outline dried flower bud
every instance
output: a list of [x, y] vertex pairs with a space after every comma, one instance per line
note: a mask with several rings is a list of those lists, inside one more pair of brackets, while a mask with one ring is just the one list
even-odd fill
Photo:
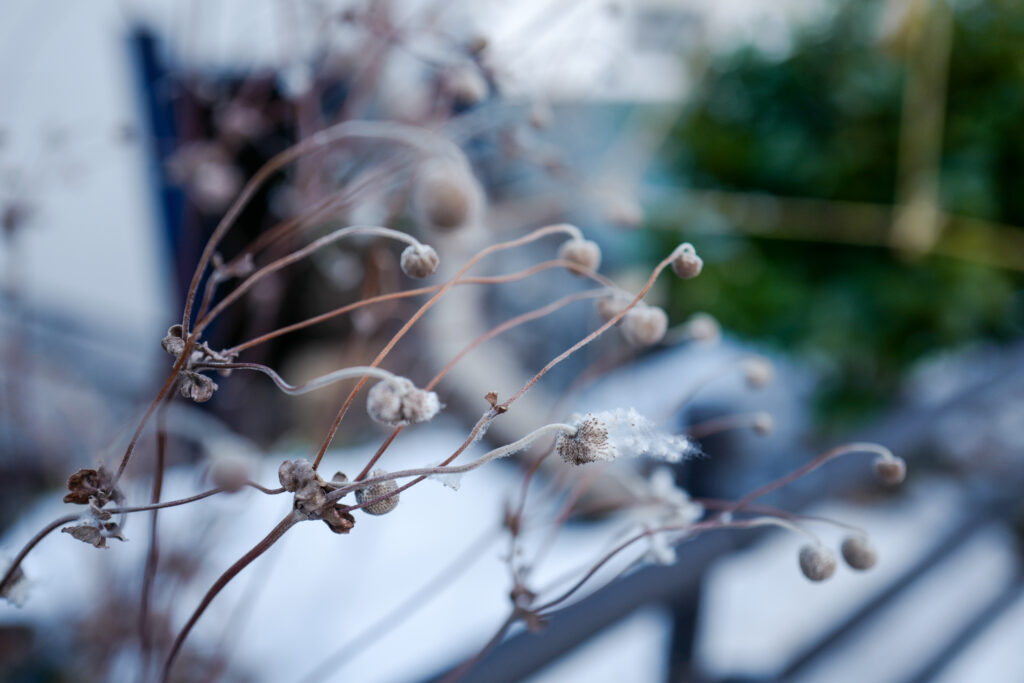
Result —
[[752, 427], [754, 432], [759, 435], [768, 435], [774, 430], [774, 421], [772, 415], [766, 412], [758, 412], [753, 416]]
[[[397, 490], [398, 486], [394, 479], [375, 483], [364, 488], [355, 490], [356, 501], [361, 505], [366, 502], [385, 496]], [[377, 515], [382, 515], [394, 510], [399, 501], [399, 495], [395, 494], [372, 503], [361, 508], [368, 514]], [[370, 479], [386, 475], [386, 471], [377, 469], [370, 473]]]
[[426, 164], [417, 176], [413, 192], [413, 206], [420, 223], [434, 229], [445, 231], [461, 228], [470, 221], [480, 201], [480, 191], [475, 179], [466, 168], [454, 162], [437, 160]]
[[581, 465], [597, 461], [610, 461], [615, 458], [616, 453], [609, 439], [609, 433], [607, 427], [598, 418], [588, 418], [579, 423], [575, 434], [560, 433], [556, 441], [556, 450], [565, 462], [572, 465]]
[[106, 548], [106, 539], [95, 526], [87, 524], [62, 528], [60, 532], [69, 534], [77, 540], [90, 544], [97, 548]]
[[[91, 504], [94, 497], [101, 505], [110, 500], [119, 502], [123, 500], [123, 494], [117, 489], [112, 487], [112, 480], [109, 473], [101, 466], [98, 470], [88, 469], [82, 469], [71, 475], [68, 480], [67, 485], [70, 492], [62, 499], [65, 503], [85, 504]], [[111, 490], [110, 496], [106, 493]]]
[[210, 479], [215, 486], [231, 493], [241, 490], [249, 480], [248, 466], [244, 458], [230, 454], [217, 457], [213, 460], [210, 470]]
[[683, 243], [675, 251], [671, 266], [676, 275], [682, 279], [691, 279], [699, 275], [703, 266], [703, 261], [697, 254], [692, 244], [688, 243]]
[[194, 371], [182, 371], [180, 379], [180, 392], [183, 397], [190, 399], [198, 403], [209, 401], [212, 397], [218, 386], [210, 377]]
[[419, 279], [427, 277], [435, 272], [439, 262], [438, 254], [432, 247], [422, 244], [408, 246], [402, 253], [400, 261], [401, 268], [406, 275]]
[[436, 393], [417, 388], [411, 381], [405, 378], [396, 377], [379, 382], [368, 392], [367, 409], [370, 417], [377, 422], [393, 426], [423, 422], [432, 419], [442, 408]]
[[558, 251], [559, 258], [575, 264], [586, 270], [596, 271], [599, 267], [601, 262], [601, 249], [594, 241], [583, 239], [570, 239], [562, 244]]
[[279, 467], [278, 475], [280, 483], [285, 490], [291, 492], [295, 492], [306, 485], [310, 482], [315, 480], [316, 474], [309, 460], [302, 459], [283, 461]]
[[347, 534], [355, 526], [355, 519], [351, 513], [344, 511], [344, 507], [340, 505], [334, 505], [323, 515], [322, 519], [333, 532], [339, 534]]
[[166, 352], [174, 357], [178, 357], [183, 352], [185, 345], [181, 324], [175, 324], [168, 329], [167, 334], [161, 342], [161, 345]]
[[597, 311], [600, 317], [607, 322], [612, 319], [628, 307], [633, 298], [620, 291], [616, 290], [609, 290], [607, 294], [597, 299], [595, 305]]
[[661, 341], [667, 331], [668, 323], [668, 318], [665, 312], [658, 307], [646, 305], [641, 303], [628, 311], [622, 319], [622, 331], [628, 341], [632, 344], [638, 346], [651, 346]]
[[860, 535], [847, 537], [841, 545], [841, 554], [848, 565], [852, 568], [858, 570], [866, 570], [871, 568], [877, 563], [877, 552], [866, 537]]
[[832, 576], [836, 567], [836, 559], [833, 553], [821, 545], [807, 545], [801, 548], [799, 556], [799, 563], [802, 573], [810, 580], [816, 582], [824, 581]]
[[697, 341], [706, 342], [717, 342], [721, 337], [721, 329], [716, 319], [712, 316], [706, 313], [696, 313], [686, 322], [686, 331], [689, 337]]
[[754, 357], [746, 359], [744, 366], [746, 383], [752, 388], [762, 388], [771, 382], [774, 376], [774, 369], [770, 361], [761, 357]]
[[894, 456], [887, 458], [879, 455], [874, 462], [874, 469], [876, 477], [883, 483], [890, 486], [898, 485], [904, 481], [906, 476], [906, 462], [901, 458]]

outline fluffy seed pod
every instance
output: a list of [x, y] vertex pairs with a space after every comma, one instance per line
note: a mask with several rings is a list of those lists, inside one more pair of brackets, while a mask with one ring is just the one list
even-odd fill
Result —
[[433, 418], [442, 408], [436, 393], [417, 388], [410, 380], [397, 377], [379, 382], [370, 390], [367, 400], [367, 409], [371, 418], [380, 423], [392, 426], [424, 422]]
[[558, 258], [568, 261], [588, 270], [595, 271], [599, 268], [602, 256], [600, 248], [594, 241], [583, 239], [570, 239], [562, 244], [558, 251]]
[[846, 563], [852, 568], [858, 570], [866, 570], [871, 568], [877, 563], [877, 552], [865, 536], [848, 536], [843, 542], [841, 546], [841, 553]]
[[628, 341], [635, 346], [651, 346], [661, 341], [667, 331], [668, 323], [668, 318], [665, 312], [660, 308], [641, 304], [629, 310], [622, 319], [622, 331]]
[[438, 254], [431, 246], [422, 244], [408, 246], [402, 253], [400, 261], [401, 268], [406, 275], [419, 279], [427, 277], [435, 272], [439, 262]]
[[[379, 498], [395, 491], [399, 487], [394, 480], [389, 480], [372, 484], [364, 488], [355, 490], [356, 501], [361, 505], [366, 502]], [[399, 493], [360, 508], [365, 512], [372, 515], [383, 515], [395, 509], [399, 501]], [[370, 473], [370, 479], [386, 475], [386, 471], [377, 469]]]
[[744, 365], [745, 377], [747, 384], [752, 388], [762, 388], [771, 382], [774, 376], [774, 369], [770, 361], [764, 358], [758, 357], [753, 357], [746, 360]]
[[896, 457], [887, 458], [880, 456], [874, 460], [874, 469], [876, 477], [883, 483], [890, 486], [898, 485], [904, 481], [906, 476], [906, 463], [902, 458]]
[[821, 545], [807, 545], [801, 548], [799, 555], [799, 566], [805, 577], [814, 582], [820, 582], [826, 580], [832, 576], [836, 568], [836, 559], [833, 553]]
[[697, 254], [692, 244], [688, 243], [684, 243], [675, 251], [675, 256], [671, 263], [671, 267], [677, 276], [682, 279], [691, 279], [699, 275], [703, 266], [703, 261]]
[[475, 179], [468, 170], [455, 162], [436, 160], [425, 165], [417, 175], [413, 193], [413, 205], [416, 216], [419, 222], [429, 228], [445, 231], [455, 230], [464, 226], [470, 221], [480, 201], [480, 191]]
[[610, 441], [607, 426], [594, 417], [583, 421], [578, 425], [576, 433], [572, 435], [561, 433], [556, 442], [556, 450], [565, 462], [572, 465], [580, 465], [597, 461], [609, 461], [615, 459], [615, 451]]

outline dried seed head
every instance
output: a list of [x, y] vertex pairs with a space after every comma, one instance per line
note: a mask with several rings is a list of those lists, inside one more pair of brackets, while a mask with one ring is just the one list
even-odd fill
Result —
[[351, 513], [344, 511], [344, 507], [340, 505], [334, 505], [323, 515], [322, 519], [333, 532], [339, 534], [346, 534], [355, 526], [355, 519]]
[[185, 345], [185, 341], [183, 338], [182, 328], [181, 324], [175, 324], [168, 329], [167, 334], [161, 342], [161, 345], [167, 353], [174, 357], [178, 357], [183, 352]]
[[[372, 501], [394, 492], [399, 487], [394, 480], [381, 481], [355, 491], [356, 500], [361, 505], [365, 502]], [[394, 510], [399, 501], [399, 494], [395, 494], [372, 503], [362, 508], [366, 513], [374, 515], [382, 515]], [[377, 469], [370, 473], [370, 478], [376, 478], [387, 474], [386, 471]]]
[[610, 290], [605, 295], [597, 299], [595, 305], [597, 311], [599, 315], [603, 320], [608, 321], [612, 319], [624, 310], [631, 302], [633, 298], [620, 291], [616, 290]]
[[717, 342], [721, 337], [721, 329], [716, 319], [712, 316], [706, 313], [696, 313], [687, 321], [685, 329], [689, 337], [697, 341], [706, 342]]
[[758, 412], [753, 416], [752, 427], [754, 432], [759, 435], [768, 435], [774, 430], [774, 421], [772, 415], [766, 412]]
[[187, 370], [181, 372], [180, 381], [180, 392], [183, 397], [190, 399], [198, 403], [209, 401], [212, 397], [218, 386], [210, 377], [194, 371]]
[[799, 563], [802, 573], [811, 581], [818, 582], [826, 580], [832, 576], [836, 567], [836, 558], [830, 550], [820, 545], [807, 545], [801, 548], [799, 555]]
[[616, 453], [609, 439], [609, 433], [606, 425], [599, 419], [591, 417], [579, 423], [575, 434], [571, 435], [561, 432], [556, 441], [556, 450], [565, 462], [572, 465], [580, 465], [597, 461], [610, 461], [615, 458]]
[[902, 458], [895, 456], [888, 457], [878, 456], [874, 462], [874, 469], [876, 477], [883, 483], [890, 486], [898, 485], [904, 481], [906, 476], [906, 463]]
[[430, 228], [445, 231], [461, 228], [471, 220], [480, 202], [481, 193], [478, 185], [468, 170], [461, 165], [450, 161], [435, 160], [426, 164], [417, 175], [413, 192], [413, 205], [415, 213], [420, 223]]
[[851, 568], [859, 570], [866, 570], [871, 568], [877, 563], [877, 552], [866, 537], [860, 535], [847, 537], [843, 542], [841, 546], [841, 553], [845, 561]]
[[[120, 489], [112, 488], [112, 478], [105, 468], [101, 467], [97, 470], [89, 469], [81, 469], [69, 477], [67, 484], [69, 492], [62, 500], [67, 503], [84, 504], [92, 505], [94, 500], [102, 507], [109, 499], [119, 503], [125, 499]], [[111, 491], [108, 497], [107, 491]]]
[[745, 360], [744, 367], [746, 383], [752, 388], [762, 388], [771, 382], [774, 376], [774, 368], [770, 361], [762, 357], [753, 357]]
[[661, 341], [667, 331], [668, 323], [668, 318], [665, 312], [658, 307], [646, 305], [641, 303], [628, 311], [622, 319], [622, 331], [628, 341], [632, 344], [638, 346], [651, 346]]
[[400, 261], [401, 268], [406, 275], [419, 279], [427, 277], [435, 272], [439, 262], [438, 254], [432, 247], [422, 244], [408, 246], [402, 253]]
[[586, 270], [596, 271], [600, 267], [602, 253], [599, 246], [594, 241], [583, 239], [570, 239], [562, 244], [558, 251], [559, 258], [575, 264]]
[[429, 421], [440, 411], [441, 405], [436, 393], [417, 388], [411, 381], [405, 378], [396, 377], [379, 382], [368, 392], [367, 409], [370, 416], [375, 421], [392, 426]]
[[688, 243], [683, 243], [675, 251], [671, 266], [676, 275], [682, 279], [691, 279], [699, 275], [703, 266], [703, 261], [697, 254], [692, 244]]
[[280, 483], [285, 490], [291, 492], [295, 492], [309, 483], [315, 481], [316, 473], [310, 461], [303, 459], [283, 461], [279, 467], [278, 475]]

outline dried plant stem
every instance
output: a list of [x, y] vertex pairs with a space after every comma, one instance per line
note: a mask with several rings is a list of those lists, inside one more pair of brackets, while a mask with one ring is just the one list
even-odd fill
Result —
[[[391, 472], [350, 484], [332, 491], [326, 498], [330, 502], [339, 499], [348, 493], [378, 483], [403, 478], [466, 473], [482, 466], [493, 460], [513, 454], [523, 449], [538, 439], [550, 434], [561, 433], [575, 434], [577, 429], [573, 424], [553, 423], [539, 428], [514, 442], [492, 450], [469, 463], [457, 466], [440, 465], [435, 467], [415, 468]], [[394, 492], [347, 508], [349, 510], [354, 510], [390, 497]]]
[[[537, 229], [518, 239], [492, 245], [482, 250], [468, 260], [466, 264], [427, 301], [419, 308], [385, 346], [370, 365], [375, 367], [380, 364], [411, 327], [451, 289], [466, 272], [482, 259], [493, 253], [527, 244], [552, 234], [568, 233], [566, 225], [556, 225]], [[365, 384], [365, 380], [360, 380], [350, 393], [336, 415], [313, 461], [313, 468], [317, 468], [339, 428], [340, 424], [356, 396]]]
[[50, 533], [62, 525], [78, 520], [81, 514], [72, 514], [58, 518], [41, 529], [36, 535], [32, 537], [15, 557], [0, 581], [0, 592], [6, 589], [8, 583], [15, 574], [24, 559], [37, 544]]
[[166, 683], [176, 657], [189, 633], [205, 610], [220, 591], [238, 574], [247, 566], [265, 552], [293, 526], [305, 518], [293, 510], [272, 529], [269, 534], [246, 553], [222, 574], [207, 592], [177, 636], [170, 650], [163, 669], [161, 680]]
[[[392, 300], [409, 298], [438, 291], [444, 284], [401, 291], [367, 298], [267, 333], [251, 340], [225, 350], [224, 355], [232, 355], [275, 338], [328, 320], [363, 307]], [[514, 282], [542, 271], [560, 267], [572, 270], [590, 278], [606, 286], [613, 286], [607, 279], [592, 271], [584, 271], [575, 264], [564, 260], [551, 260], [521, 271], [506, 275], [463, 278], [457, 282], [456, 286], [476, 284], [498, 284]]]
[[[143, 671], [148, 671], [152, 647], [149, 610], [153, 585], [157, 572], [159, 556], [158, 521], [158, 509], [153, 509], [150, 522], [150, 536], [141, 590], [139, 620], [138, 624]], [[159, 503], [162, 489], [167, 439], [166, 418], [167, 400], [159, 408], [156, 418], [156, 459], [151, 501], [154, 505]]]
[[461, 158], [461, 150], [429, 129], [404, 125], [391, 122], [378, 122], [349, 120], [332, 126], [316, 133], [277, 154], [265, 163], [245, 185], [239, 195], [219, 222], [205, 246], [187, 291], [182, 320], [183, 335], [189, 340], [191, 316], [200, 280], [208, 267], [219, 244], [256, 192], [278, 171], [308, 153], [329, 147], [344, 141], [356, 139], [378, 139], [401, 144], [420, 151], [436, 152], [439, 148]]
[[501, 642], [504, 637], [513, 624], [518, 620], [519, 616], [517, 612], [513, 611], [506, 619], [491, 638], [478, 652], [442, 678], [440, 683], [453, 683], [459, 680], [470, 670], [488, 653]]
[[328, 680], [329, 675], [337, 672], [335, 667], [342, 665], [347, 655], [367, 647], [389, 631], [404, 618], [409, 618], [462, 574], [469, 570], [480, 557], [485, 549], [494, 542], [495, 533], [494, 529], [488, 529], [425, 584], [385, 615], [326, 657], [313, 669], [301, 679], [300, 683], [310, 683]]
[[199, 368], [234, 369], [257, 371], [267, 375], [281, 391], [291, 395], [300, 395], [308, 393], [345, 379], [373, 377], [382, 380], [395, 379], [394, 374], [376, 367], [360, 366], [339, 369], [298, 385], [291, 385], [282, 378], [272, 369], [264, 365], [254, 363], [212, 362], [195, 365]]
[[762, 412], [747, 412], [727, 415], [706, 420], [689, 425], [684, 433], [691, 438], [698, 439], [728, 431], [738, 429], [750, 428], [754, 426], [757, 419], [766, 414]]
[[684, 537], [676, 541], [686, 540], [706, 531], [722, 529], [744, 529], [768, 526], [781, 526], [801, 534], [807, 535], [817, 541], [817, 537], [801, 528], [773, 517], [760, 517], [750, 519], [727, 521], [717, 519], [686, 525], [673, 525], [645, 530], [623, 541], [603, 556], [570, 588], [559, 596], [534, 609], [534, 613], [541, 615], [566, 600], [574, 594], [606, 564], [621, 552], [641, 539], [660, 533], [685, 532]]
[[420, 245], [419, 241], [406, 233], [380, 226], [351, 226], [336, 230], [287, 255], [282, 257], [259, 269], [248, 277], [219, 302], [207, 315], [199, 319], [192, 333], [198, 337], [206, 327], [224, 310], [263, 278], [314, 253], [323, 248], [346, 237], [362, 234], [369, 234], [392, 239], [412, 245]]
[[[599, 290], [589, 290], [564, 297], [550, 304], [510, 319], [479, 336], [463, 349], [425, 386], [425, 390], [432, 390], [464, 357], [487, 341], [517, 326], [548, 315], [574, 302], [597, 297], [603, 293]], [[355, 479], [359, 481], [364, 479], [403, 428], [401, 425], [393, 431]]]
[[737, 511], [745, 507], [749, 503], [790, 483], [808, 474], [834, 459], [850, 453], [865, 453], [874, 454], [890, 460], [894, 458], [890, 450], [878, 444], [866, 442], [857, 442], [839, 446], [827, 451], [785, 476], [767, 484], [753, 491], [734, 503], [732, 507], [722, 512], [723, 515]]

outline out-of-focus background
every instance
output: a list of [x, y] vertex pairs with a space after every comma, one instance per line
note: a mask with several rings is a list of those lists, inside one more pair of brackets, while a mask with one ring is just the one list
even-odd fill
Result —
[[[159, 341], [181, 316], [184, 293], [206, 238], [249, 177], [278, 152], [339, 120], [365, 119], [428, 127], [464, 150], [482, 197], [472, 226], [458, 233], [425, 229], [407, 207], [415, 169], [385, 145], [353, 144], [279, 173], [240, 218], [222, 248], [229, 259], [273, 226], [303, 216], [302, 228], [268, 251], [277, 257], [343, 224], [382, 224], [413, 232], [438, 247], [445, 278], [482, 247], [551, 223], [572, 222], [603, 247], [602, 273], [636, 292], [656, 262], [681, 241], [693, 242], [705, 265], [695, 280], [661, 279], [646, 300], [669, 313], [669, 333], [655, 348], [630, 348], [615, 330], [559, 367], [488, 432], [485, 445], [497, 446], [570, 412], [632, 407], [681, 431], [732, 415], [772, 414], [771, 435], [740, 429], [699, 438], [705, 456], [676, 468], [676, 480], [696, 497], [734, 500], [839, 442], [877, 440], [908, 460], [911, 473], [902, 488], [883, 491], [867, 477], [871, 461], [850, 456], [772, 495], [770, 505], [864, 527], [879, 550], [878, 567], [812, 586], [795, 569], [799, 541], [782, 532], [719, 532], [682, 545], [672, 566], [641, 566], [588, 592], [537, 633], [515, 631], [467, 674], [466, 680], [1024, 681], [1021, 487], [1024, 467], [1024, 6], [1014, 0], [576, 0], [516, 2], [169, 0], [8, 0], [0, 6], [0, 556], [6, 563], [42, 525], [67, 511], [60, 500], [70, 472], [116, 461], [170, 367]], [[504, 507], [523, 479], [515, 461], [467, 475], [456, 493], [430, 481], [409, 491], [393, 516], [366, 518], [344, 539], [303, 525], [225, 591], [189, 640], [179, 680], [432, 680], [481, 648], [507, 611], [509, 586], [500, 533]], [[0, 602], [0, 679], [16, 681], [145, 679], [137, 644], [138, 598], [150, 522], [139, 516], [126, 527], [128, 542], [97, 551], [58, 533], [44, 540], [25, 562], [29, 590], [22, 608]], [[247, 460], [254, 480], [274, 486], [279, 461], [313, 454], [351, 384], [300, 397], [281, 396], [263, 376], [233, 374], [208, 404], [172, 403], [165, 499], [208, 489], [211, 463], [230, 454]], [[388, 469], [437, 463], [463, 440], [493, 389], [506, 398], [541, 366], [601, 322], [585, 303], [516, 329], [469, 355], [437, 390], [447, 407], [441, 418], [402, 435], [387, 456]], [[155, 641], [166, 644], [219, 573], [267, 532], [288, 504], [250, 491], [162, 512], [161, 570], [153, 593]], [[394, 247], [366, 239], [337, 245], [265, 281], [222, 315], [206, 335], [214, 349], [228, 347], [349, 302], [405, 286]], [[423, 382], [479, 333], [585, 286], [578, 277], [552, 272], [512, 284], [457, 289], [399, 345], [385, 367]], [[245, 351], [244, 361], [268, 364], [295, 381], [370, 361], [416, 307], [398, 302], [358, 311]], [[608, 548], [620, 520], [596, 513], [615, 488], [600, 483], [552, 546], [542, 575], [555, 578]], [[387, 434], [354, 409], [327, 455], [330, 467], [356, 472]], [[130, 501], [148, 501], [153, 467], [150, 431], [124, 485]], [[503, 255], [480, 274], [511, 273], [555, 256], [547, 242]], [[750, 390], [739, 366], [754, 353], [775, 365], [770, 386]], [[826, 526], [821, 535], [836, 546], [843, 533]]]

